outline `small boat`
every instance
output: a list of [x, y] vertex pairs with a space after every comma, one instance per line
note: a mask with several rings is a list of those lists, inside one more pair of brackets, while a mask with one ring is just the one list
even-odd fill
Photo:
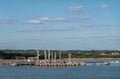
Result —
[[103, 65], [110, 65], [110, 63], [108, 62], [103, 62]]

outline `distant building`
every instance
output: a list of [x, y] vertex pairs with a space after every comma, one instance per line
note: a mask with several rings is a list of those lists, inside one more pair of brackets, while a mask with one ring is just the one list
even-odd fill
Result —
[[118, 52], [113, 52], [110, 54], [115, 55], [120, 55]]
[[102, 53], [100, 54], [102, 55], [106, 55], [108, 54]]

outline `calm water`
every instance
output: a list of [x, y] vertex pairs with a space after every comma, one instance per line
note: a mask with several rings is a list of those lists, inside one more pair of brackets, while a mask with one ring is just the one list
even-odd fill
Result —
[[113, 63], [112, 61], [111, 65], [107, 66], [99, 65], [90, 65], [82, 67], [80, 66], [74, 66], [68, 67], [64, 66], [60, 67], [45, 67], [29, 66], [24, 66], [12, 67], [8, 65], [0, 65], [0, 79], [120, 79], [120, 60], [119, 63]]

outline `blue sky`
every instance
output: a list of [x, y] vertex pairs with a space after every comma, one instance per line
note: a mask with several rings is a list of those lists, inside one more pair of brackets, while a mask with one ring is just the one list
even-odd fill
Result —
[[115, 49], [116, 50], [120, 50], [120, 4], [119, 6], [120, 0], [0, 0], [0, 49], [52, 49], [67, 49], [65, 50], [72, 49], [89, 50], [93, 49], [102, 50], [107, 50], [107, 49], [111, 50]]

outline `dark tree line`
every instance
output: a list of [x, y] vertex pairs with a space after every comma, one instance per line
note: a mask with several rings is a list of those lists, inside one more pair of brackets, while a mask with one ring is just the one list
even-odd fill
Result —
[[[68, 58], [68, 53], [71, 53], [72, 54], [72, 58], [120, 58], [120, 51], [118, 50], [51, 50], [52, 53], [57, 52], [57, 58], [59, 58], [59, 52], [62, 52], [62, 58]], [[24, 56], [26, 58], [31, 57], [35, 57], [36, 55], [36, 50], [9, 50], [5, 49], [7, 50], [0, 50], [0, 59], [15, 59], [16, 56]], [[40, 54], [40, 59], [44, 59], [44, 52], [43, 54], [44, 50], [39, 50]], [[118, 54], [119, 55], [114, 55], [110, 54], [113, 52], [117, 52]], [[101, 53], [104, 53], [106, 55], [101, 55]]]

